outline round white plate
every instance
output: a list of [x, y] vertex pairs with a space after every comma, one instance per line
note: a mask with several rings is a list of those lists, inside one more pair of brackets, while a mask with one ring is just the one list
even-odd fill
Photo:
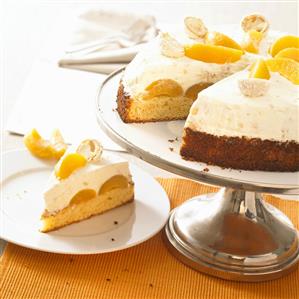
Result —
[[2, 170], [0, 212], [0, 238], [22, 246], [43, 251], [68, 254], [90, 254], [110, 252], [127, 248], [140, 243], [150, 238], [162, 229], [167, 220], [170, 209], [169, 199], [161, 185], [152, 177], [131, 163], [130, 168], [135, 184], [135, 201], [98, 216], [73, 224], [52, 232], [46, 233], [39, 232], [40, 223], [39, 219], [43, 208], [43, 189], [53, 168], [52, 165], [34, 157], [27, 150], [18, 150], [4, 153], [1, 158], [3, 162]]
[[162, 168], [193, 179], [212, 184], [222, 186], [229, 186], [242, 189], [245, 185], [247, 190], [255, 190], [272, 193], [298, 194], [299, 186], [299, 172], [279, 172], [251, 171], [228, 169], [197, 162], [187, 161], [181, 158], [179, 154], [183, 129], [184, 125], [184, 121], [173, 121], [137, 124], [127, 124], [122, 121], [116, 110], [117, 106], [116, 102], [117, 92], [122, 74], [121, 69], [107, 78], [99, 91], [97, 99], [98, 119], [102, 127], [111, 138], [136, 155], [140, 156], [145, 160]]

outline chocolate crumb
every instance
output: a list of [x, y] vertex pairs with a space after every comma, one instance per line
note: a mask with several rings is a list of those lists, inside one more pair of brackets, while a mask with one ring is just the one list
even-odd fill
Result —
[[205, 172], [209, 172], [209, 168], [204, 168], [203, 171]]
[[106, 278], [107, 283], [108, 282], [111, 282], [111, 279], [110, 278]]
[[114, 108], [111, 110], [114, 112], [118, 111]]
[[114, 242], [116, 240], [113, 238], [111, 238], [111, 241]]
[[169, 146], [169, 150], [173, 152], [174, 150], [174, 148], [170, 147]]
[[174, 139], [169, 139], [168, 142], [173, 143], [174, 141]]
[[149, 287], [151, 287], [152, 289], [153, 285], [152, 282], [151, 284], [150, 282]]
[[118, 223], [118, 221], [114, 221], [114, 224], [117, 225]]
[[175, 137], [175, 141], [178, 141], [178, 137]]

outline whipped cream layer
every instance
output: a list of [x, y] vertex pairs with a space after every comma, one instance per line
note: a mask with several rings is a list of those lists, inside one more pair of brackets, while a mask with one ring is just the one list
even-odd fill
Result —
[[277, 73], [271, 73], [270, 84], [269, 89], [265, 95], [257, 97], [248, 97], [243, 95], [240, 90], [238, 84], [239, 79], [248, 78], [248, 71], [246, 70], [235, 74], [231, 77], [227, 78], [200, 92], [197, 99], [192, 106], [188, 117], [185, 126], [190, 128], [194, 131], [199, 131], [218, 136], [259, 138], [263, 140], [272, 140], [281, 142], [292, 141], [299, 142], [299, 133], [298, 129], [299, 119], [299, 87]]
[[86, 166], [75, 171], [67, 178], [62, 180], [57, 179], [53, 172], [49, 180], [48, 185], [44, 194], [45, 210], [52, 214], [68, 206], [73, 196], [83, 189], [94, 189], [97, 194], [100, 188], [107, 180], [116, 175], [122, 175], [126, 177], [131, 181], [131, 177], [128, 162], [120, 158], [105, 154], [99, 162], [93, 163], [88, 163]]
[[[243, 69], [250, 64], [253, 60], [254, 55], [250, 54], [244, 54], [238, 62], [223, 64], [207, 63], [184, 56], [179, 58], [170, 58], [161, 54], [159, 41], [160, 37], [157, 37], [154, 41], [147, 45], [133, 60], [126, 68], [122, 82], [124, 86], [124, 90], [132, 97], [138, 97], [138, 95], [143, 93], [146, 87], [154, 81], [161, 79], [170, 79], [174, 80], [181, 85], [184, 91], [193, 85], [201, 82], [214, 83], [238, 71]], [[184, 40], [183, 44], [189, 44], [194, 43], [194, 40]]]

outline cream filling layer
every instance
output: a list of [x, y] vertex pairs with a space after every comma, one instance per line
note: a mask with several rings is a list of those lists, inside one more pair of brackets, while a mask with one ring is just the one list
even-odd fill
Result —
[[94, 163], [90, 163], [86, 166], [75, 171], [67, 178], [62, 180], [58, 180], [53, 173], [49, 179], [48, 186], [44, 193], [45, 208], [49, 213], [54, 214], [60, 210], [68, 206], [73, 196], [83, 189], [94, 189], [97, 194], [100, 188], [107, 180], [116, 175], [122, 175], [128, 178], [128, 181], [131, 181], [131, 177], [128, 162], [125, 161], [117, 157], [108, 156], [104, 156], [101, 161]]
[[145, 88], [154, 81], [161, 79], [170, 79], [174, 80], [181, 85], [184, 91], [193, 85], [201, 82], [214, 83], [232, 74], [245, 68], [252, 62], [256, 55], [248, 54], [244, 54], [238, 62], [224, 64], [208, 63], [189, 58], [185, 56], [178, 58], [171, 58], [164, 56], [160, 53], [160, 48], [158, 39], [156, 39], [138, 54], [126, 68], [122, 82], [124, 86], [124, 90], [129, 93], [132, 97], [137, 97], [144, 92]]
[[299, 87], [277, 73], [271, 73], [270, 83], [270, 87], [268, 91], [265, 95], [255, 98], [244, 96], [241, 92], [238, 85], [238, 79], [244, 78], [248, 78], [248, 71], [245, 70], [223, 80], [200, 92], [197, 99], [192, 106], [185, 125], [195, 131], [199, 131], [218, 136], [246, 137], [273, 140], [281, 142], [292, 141], [299, 142]]

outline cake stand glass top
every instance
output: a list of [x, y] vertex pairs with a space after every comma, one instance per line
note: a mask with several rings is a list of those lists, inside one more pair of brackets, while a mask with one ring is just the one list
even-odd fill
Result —
[[281, 194], [299, 194], [299, 173], [248, 171], [225, 169], [196, 162], [185, 161], [179, 156], [179, 151], [184, 121], [175, 121], [140, 124], [124, 124], [116, 111], [116, 102], [117, 92], [123, 69], [110, 75], [104, 82], [100, 88], [96, 98], [97, 120], [104, 131], [117, 143], [124, 147], [127, 151], [156, 166], [191, 179], [210, 184], [224, 187], [217, 193], [198, 196], [185, 202], [171, 212], [164, 234], [166, 242], [171, 252], [184, 263], [193, 268], [202, 272], [225, 279], [243, 281], [258, 281], [274, 279], [283, 276], [297, 267], [299, 256], [299, 248], [298, 233], [288, 218], [281, 212], [263, 201], [260, 192], [265, 192]]
[[299, 195], [299, 172], [278, 172], [250, 171], [227, 169], [222, 169], [221, 167], [208, 165], [204, 163], [186, 161], [180, 157], [179, 151], [181, 142], [181, 136], [183, 131], [184, 121], [174, 121], [139, 124], [127, 124], [123, 123], [116, 110], [116, 100], [119, 83], [124, 69], [121, 69], [109, 75], [100, 87], [96, 99], [96, 113], [97, 119], [101, 127], [111, 139], [123, 147], [129, 152], [150, 163], [163, 169], [194, 180], [213, 185], [238, 189], [268, 193], [284, 194], [295, 195]]

